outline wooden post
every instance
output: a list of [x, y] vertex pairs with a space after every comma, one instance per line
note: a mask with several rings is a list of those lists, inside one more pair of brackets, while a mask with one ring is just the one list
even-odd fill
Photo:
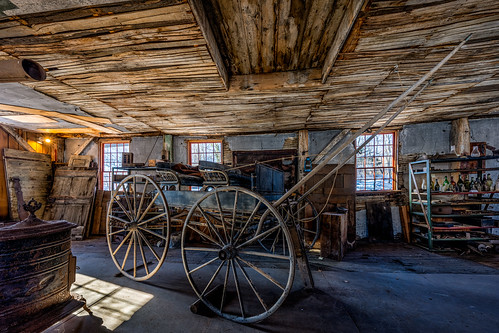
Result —
[[304, 178], [305, 174], [304, 170], [305, 162], [305, 161], [308, 156], [308, 130], [300, 130], [298, 133], [298, 181]]
[[457, 154], [462, 155], [470, 155], [470, 130], [468, 118], [460, 118], [451, 122], [450, 145], [454, 145]]
[[163, 142], [162, 159], [171, 162], [173, 161], [173, 136], [171, 135], [163, 135]]

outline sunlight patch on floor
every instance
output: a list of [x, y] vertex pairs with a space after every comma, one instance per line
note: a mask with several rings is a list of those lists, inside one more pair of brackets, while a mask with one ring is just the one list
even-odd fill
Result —
[[[130, 319], [136, 311], [137, 311], [150, 301], [154, 296], [151, 294], [118, 285], [89, 276], [81, 274], [76, 274], [76, 282], [72, 285], [71, 292], [83, 296], [86, 300], [88, 306], [95, 316], [100, 317], [103, 321], [102, 325], [111, 330], [115, 329], [124, 322]], [[74, 313], [78, 316], [84, 316], [89, 314], [85, 310], [81, 309]]]

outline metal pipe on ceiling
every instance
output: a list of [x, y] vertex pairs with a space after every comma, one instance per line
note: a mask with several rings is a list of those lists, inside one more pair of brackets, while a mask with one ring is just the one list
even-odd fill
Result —
[[41, 65], [34, 61], [29, 59], [11, 59], [7, 60], [0, 60], [0, 82], [11, 82], [34, 81], [42, 81], [46, 79], [46, 74], [45, 70]]

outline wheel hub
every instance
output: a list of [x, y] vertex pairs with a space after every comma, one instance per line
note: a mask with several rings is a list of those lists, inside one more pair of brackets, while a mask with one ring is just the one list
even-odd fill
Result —
[[137, 222], [130, 222], [125, 225], [125, 229], [129, 231], [136, 231], [138, 228]]
[[228, 260], [232, 259], [236, 256], [237, 252], [236, 248], [232, 245], [228, 244], [230, 245], [223, 246], [225, 247], [221, 249], [218, 254], [219, 259], [225, 261], [223, 260]]

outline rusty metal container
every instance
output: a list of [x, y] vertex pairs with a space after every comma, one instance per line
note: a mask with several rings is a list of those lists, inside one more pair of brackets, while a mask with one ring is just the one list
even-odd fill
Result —
[[8, 331], [28, 320], [31, 316], [57, 304], [61, 304], [71, 299], [70, 286], [74, 282], [76, 261], [71, 252], [70, 230], [77, 225], [62, 220], [58, 221], [44, 221], [37, 218], [34, 214], [35, 207], [30, 209], [30, 205], [25, 205], [25, 209], [30, 211], [30, 216], [22, 222], [6, 224], [0, 228], [0, 332]]

